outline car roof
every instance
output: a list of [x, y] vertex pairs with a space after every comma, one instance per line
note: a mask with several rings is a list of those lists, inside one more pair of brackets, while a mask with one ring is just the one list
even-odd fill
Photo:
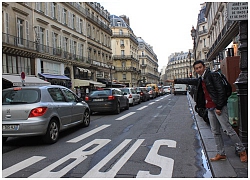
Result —
[[26, 89], [40, 89], [55, 88], [66, 88], [66, 87], [58, 85], [44, 85], [40, 86], [18, 86], [5, 89], [3, 89], [3, 91], [8, 90], [12, 90], [17, 88]]

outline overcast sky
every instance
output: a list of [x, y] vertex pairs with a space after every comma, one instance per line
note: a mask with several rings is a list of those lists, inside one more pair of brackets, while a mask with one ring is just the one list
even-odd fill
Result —
[[158, 71], [161, 71], [162, 67], [167, 65], [168, 59], [171, 53], [183, 51], [186, 52], [193, 47], [193, 41], [191, 35], [191, 30], [193, 25], [196, 29], [198, 14], [201, 8], [200, 4], [206, 1], [198, 0], [196, 1], [178, 0], [169, 1], [157, 0], [104, 0], [99, 3], [112, 15], [126, 15], [130, 20], [130, 26], [137, 37], [142, 37], [146, 43], [150, 44], [157, 56], [159, 66]]

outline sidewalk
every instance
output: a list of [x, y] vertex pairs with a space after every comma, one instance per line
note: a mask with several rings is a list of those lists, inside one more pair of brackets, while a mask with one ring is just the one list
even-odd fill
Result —
[[223, 135], [224, 142], [227, 158], [225, 161], [221, 161], [211, 162], [209, 159], [215, 156], [217, 152], [216, 151], [216, 147], [214, 139], [210, 129], [210, 126], [196, 113], [194, 109], [195, 103], [192, 97], [188, 94], [187, 96], [193, 110], [194, 116], [201, 138], [204, 147], [204, 151], [208, 161], [210, 169], [214, 178], [248, 178], [248, 163], [243, 163], [241, 162], [239, 157], [235, 153], [234, 146], [229, 137], [224, 133], [222, 133]]

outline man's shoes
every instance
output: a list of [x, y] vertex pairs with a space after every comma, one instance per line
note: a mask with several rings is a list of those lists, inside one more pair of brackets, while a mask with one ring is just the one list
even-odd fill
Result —
[[244, 151], [239, 153], [241, 162], [247, 162], [248, 158], [246, 152], [247, 151]]
[[226, 155], [223, 155], [217, 154], [215, 157], [210, 159], [212, 161], [225, 160], [226, 160]]

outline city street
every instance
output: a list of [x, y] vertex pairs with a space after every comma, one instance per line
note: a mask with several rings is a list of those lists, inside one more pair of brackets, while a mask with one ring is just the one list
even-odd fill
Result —
[[204, 161], [199, 134], [189, 108], [189, 103], [186, 95], [176, 95], [170, 94], [133, 106], [117, 115], [109, 113], [95, 114], [91, 115], [91, 122], [89, 127], [85, 128], [76, 127], [62, 132], [57, 143], [50, 145], [43, 144], [39, 137], [21, 138], [9, 138], [2, 148], [2, 177], [17, 178], [24, 178], [28, 177], [35, 178], [58, 178], [62, 177], [67, 178], [79, 178], [83, 177], [100, 178], [150, 178], [158, 177], [163, 178], [175, 177], [173, 178], [211, 177], [204, 163]]

